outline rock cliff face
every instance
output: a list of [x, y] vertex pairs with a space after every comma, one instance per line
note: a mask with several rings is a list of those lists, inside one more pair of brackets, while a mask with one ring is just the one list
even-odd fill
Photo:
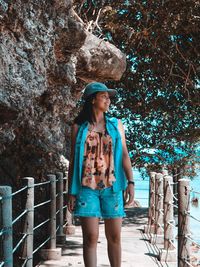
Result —
[[81, 96], [81, 91], [87, 82], [94, 80], [102, 81], [111, 80], [119, 80], [126, 67], [125, 55], [115, 47], [107, 42], [99, 39], [84, 29], [84, 27], [74, 14], [71, 0], [5, 0], [0, 2], [0, 174], [1, 184], [8, 184], [17, 185], [22, 176], [32, 176], [41, 181], [44, 174], [61, 168], [62, 156], [69, 158], [70, 124], [74, 118], [76, 102]]

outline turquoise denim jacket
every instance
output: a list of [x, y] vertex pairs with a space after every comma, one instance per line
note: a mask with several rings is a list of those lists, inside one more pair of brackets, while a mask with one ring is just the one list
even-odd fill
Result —
[[[108, 132], [112, 139], [112, 144], [114, 156], [114, 172], [116, 180], [113, 184], [113, 192], [117, 192], [121, 190], [125, 190], [127, 186], [127, 181], [123, 167], [122, 161], [123, 153], [122, 142], [120, 133], [118, 129], [118, 119], [115, 117], [109, 117], [106, 113], [105, 116], [106, 128]], [[84, 153], [84, 146], [88, 130], [88, 124], [90, 123], [86, 121], [80, 125], [77, 133], [75, 145], [75, 151], [73, 169], [71, 180], [71, 184], [68, 189], [69, 194], [76, 195], [78, 194], [81, 187], [82, 168]]]

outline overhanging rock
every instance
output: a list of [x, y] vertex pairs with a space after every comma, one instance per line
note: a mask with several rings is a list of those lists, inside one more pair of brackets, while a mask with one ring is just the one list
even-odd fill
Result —
[[77, 53], [77, 66], [76, 73], [77, 77], [78, 77], [86, 82], [89, 82], [94, 80], [98, 81], [113, 80], [119, 80], [123, 74], [126, 68], [126, 58], [125, 54], [120, 51], [120, 50], [110, 43], [102, 39], [100, 39], [91, 33], [87, 31], [87, 35], [83, 45]]

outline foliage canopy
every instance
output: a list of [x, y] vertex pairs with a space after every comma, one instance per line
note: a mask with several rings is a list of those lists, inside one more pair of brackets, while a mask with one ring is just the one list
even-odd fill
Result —
[[111, 113], [121, 118], [126, 127], [126, 135], [127, 143], [133, 165], [140, 167], [147, 165], [152, 169], [152, 165], [157, 166], [165, 164], [172, 168], [176, 166], [183, 167], [190, 165], [192, 171], [189, 175], [193, 175], [193, 168], [198, 159], [198, 146], [200, 139], [200, 96], [199, 92], [200, 86], [199, 74], [200, 70], [199, 62], [200, 46], [200, 2], [195, 0], [163, 1], [102, 1], [90, 0], [86, 1], [75, 1], [74, 6], [75, 11], [85, 24], [86, 29], [99, 37], [112, 43], [127, 55], [127, 68], [121, 80], [117, 82], [110, 81], [106, 84], [112, 88], [117, 88], [119, 93], [112, 105]]

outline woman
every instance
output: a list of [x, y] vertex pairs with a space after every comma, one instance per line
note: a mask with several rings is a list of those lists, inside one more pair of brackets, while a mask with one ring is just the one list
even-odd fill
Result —
[[97, 267], [97, 261], [96, 251], [99, 232], [99, 217], [103, 218], [105, 223], [105, 233], [107, 240], [107, 247], [109, 260], [112, 267], [121, 267], [121, 232], [122, 218], [126, 216], [123, 203], [123, 191], [125, 191], [125, 200], [129, 199], [127, 205], [134, 201], [134, 184], [131, 163], [126, 145], [125, 135], [123, 125], [120, 119], [108, 116], [105, 112], [109, 109], [110, 101], [110, 97], [112, 97], [118, 92], [114, 89], [108, 89], [105, 84], [98, 82], [92, 82], [87, 85], [83, 94], [85, 101], [83, 108], [77, 117], [75, 118], [71, 133], [71, 153], [69, 173], [68, 210], [76, 216], [80, 217], [83, 236], [83, 254], [84, 262], [86, 267]]

